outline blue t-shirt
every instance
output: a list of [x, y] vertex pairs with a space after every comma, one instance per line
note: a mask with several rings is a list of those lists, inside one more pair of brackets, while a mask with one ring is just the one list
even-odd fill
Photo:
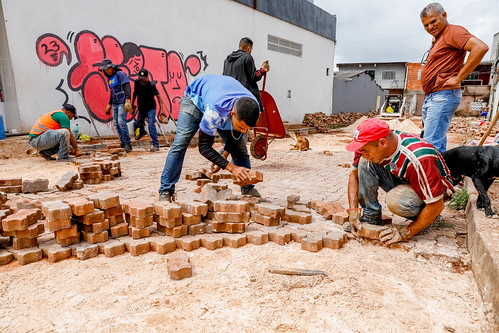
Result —
[[122, 87], [123, 84], [130, 82], [126, 74], [123, 71], [119, 70], [114, 73], [114, 75], [108, 78], [108, 82], [111, 92], [112, 100], [112, 104], [124, 104], [126, 100], [125, 93]]
[[185, 95], [188, 96], [203, 114], [200, 124], [200, 130], [206, 134], [214, 137], [218, 128], [227, 129], [231, 129], [230, 113], [236, 100], [243, 97], [248, 97], [254, 100], [258, 103], [252, 93], [250, 92], [240, 83], [232, 77], [221, 75], [206, 75], [195, 80], [186, 88]]

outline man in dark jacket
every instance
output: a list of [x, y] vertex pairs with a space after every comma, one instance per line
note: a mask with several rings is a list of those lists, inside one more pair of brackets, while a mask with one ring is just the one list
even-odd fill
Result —
[[261, 108], [262, 106], [259, 90], [257, 83], [269, 69], [269, 65], [268, 60], [264, 61], [260, 69], [256, 69], [253, 57], [251, 55], [253, 44], [252, 40], [247, 37], [243, 37], [239, 43], [239, 49], [228, 55], [224, 63], [223, 75], [231, 76], [237, 80], [255, 96]]

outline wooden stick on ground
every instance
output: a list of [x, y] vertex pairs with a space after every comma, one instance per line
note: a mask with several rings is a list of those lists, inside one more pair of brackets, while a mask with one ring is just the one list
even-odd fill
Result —
[[325, 271], [317, 270], [300, 269], [290, 268], [268, 267], [268, 269], [267, 269], [270, 273], [288, 275], [296, 275], [305, 276], [322, 275], [327, 276], [327, 274]]

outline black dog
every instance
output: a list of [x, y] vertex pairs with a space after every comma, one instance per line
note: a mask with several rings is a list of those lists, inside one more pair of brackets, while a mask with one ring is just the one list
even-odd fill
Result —
[[491, 207], [491, 203], [487, 191], [494, 181], [494, 177], [499, 177], [499, 146], [461, 146], [447, 151], [442, 154], [447, 166], [450, 170], [454, 185], [457, 185], [462, 179], [462, 174], [471, 178], [475, 187], [479, 194], [476, 205], [478, 209], [485, 209], [485, 213], [487, 217], [497, 217]]

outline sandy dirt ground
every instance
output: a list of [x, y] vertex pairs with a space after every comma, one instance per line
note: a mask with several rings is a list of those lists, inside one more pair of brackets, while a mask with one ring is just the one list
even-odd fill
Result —
[[[112, 258], [102, 256], [83, 261], [73, 258], [52, 264], [45, 259], [22, 267], [16, 262], [0, 267], [0, 331], [7, 332], [323, 332], [490, 332], [489, 315], [484, 309], [469, 263], [469, 257], [466, 247], [466, 229], [463, 213], [446, 208], [443, 215], [445, 221], [431, 227], [425, 234], [414, 237], [405, 249], [391, 249], [352, 239], [340, 250], [324, 249], [316, 253], [301, 250], [300, 244], [292, 242], [283, 246], [270, 242], [260, 246], [249, 244], [237, 249], [226, 247], [213, 251], [202, 248], [188, 253], [193, 266], [193, 277], [178, 281], [169, 280], [165, 256], [152, 252], [136, 257], [126, 254]], [[304, 152], [290, 151], [291, 139], [276, 140], [270, 146], [269, 156], [266, 161], [252, 160], [253, 168], [264, 173], [265, 182], [256, 185], [263, 197], [277, 204], [284, 204], [288, 194], [299, 194], [303, 201], [321, 199], [340, 202], [346, 207], [346, 186], [352, 155], [343, 149], [351, 134], [309, 134], [312, 150]], [[49, 200], [66, 196], [80, 196], [104, 190], [112, 190], [123, 199], [156, 200], [160, 176], [168, 149], [163, 147], [158, 153], [149, 153], [145, 147], [136, 149], [121, 160], [123, 177], [98, 185], [88, 185], [84, 189], [63, 194], [54, 190], [38, 195], [22, 195], [27, 198]], [[77, 170], [77, 164], [48, 162], [38, 157], [26, 157], [3, 144], [0, 153], [9, 159], [0, 159], [1, 177], [21, 176], [27, 179], [46, 176], [50, 181], [50, 188], [69, 169]], [[292, 276], [271, 274], [266, 269], [271, 266], [324, 270], [328, 276]], [[195, 148], [187, 152], [183, 172], [195, 171], [208, 165]], [[186, 181], [183, 176], [176, 188], [180, 199], [195, 199], [195, 182]], [[314, 212], [314, 219], [307, 230], [341, 229]], [[9, 195], [12, 201], [20, 200], [20, 196]], [[322, 154], [324, 150], [332, 151], [332, 156]], [[230, 188], [237, 194], [237, 186], [230, 184]]]

